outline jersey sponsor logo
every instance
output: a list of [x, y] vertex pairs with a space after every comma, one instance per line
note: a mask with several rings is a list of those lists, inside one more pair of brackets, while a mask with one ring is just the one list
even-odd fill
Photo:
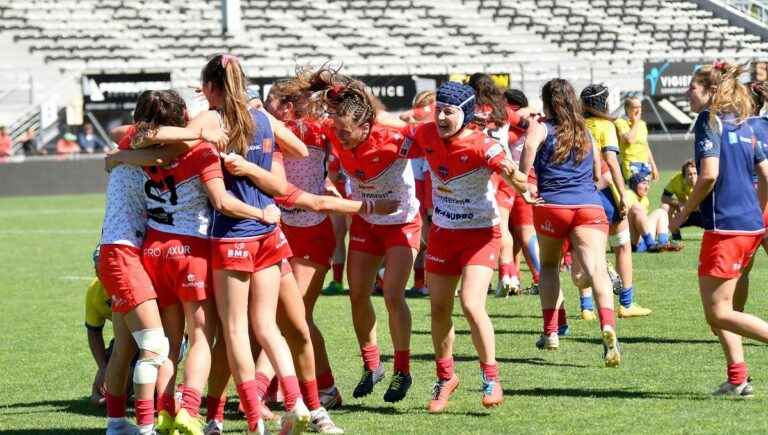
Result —
[[741, 262], [737, 262], [733, 264], [733, 270], [736, 271], [743, 269], [742, 268], [742, 264]]
[[438, 175], [442, 178], [447, 178], [449, 174], [449, 172], [448, 168], [444, 165], [439, 165], [438, 168]]
[[227, 248], [227, 258], [238, 258], [242, 259], [250, 257], [250, 252], [245, 248], [245, 243], [241, 242], [237, 242], [233, 248]]
[[273, 142], [271, 138], [265, 138], [262, 143], [262, 146], [263, 152], [268, 153], [272, 153], [273, 151]]
[[441, 264], [446, 262], [446, 260], [427, 253], [426, 258], [429, 262], [430, 261], [438, 263], [442, 263]]
[[459, 161], [462, 163], [467, 163], [469, 160], [469, 156], [467, 155], [463, 155], [459, 156]]
[[729, 132], [728, 135], [728, 141], [730, 144], [734, 144], [738, 142], [738, 136], [736, 132]]
[[366, 199], [375, 199], [373, 200], [382, 199], [386, 199], [390, 197], [393, 193], [392, 191], [386, 191], [388, 192], [375, 193], [361, 192], [361, 196]]
[[159, 257], [161, 254], [161, 249], [156, 247], [150, 247], [148, 248], [144, 248], [143, 251], [143, 255], [147, 257]]
[[546, 232], [553, 233], [555, 232], [555, 230], [553, 225], [550, 220], [546, 220], [541, 226], [541, 229]]
[[453, 193], [453, 191], [447, 187], [440, 185], [439, 185], [435, 188], [440, 192], [445, 193], [449, 193], [447, 194]]
[[205, 282], [201, 280], [198, 280], [195, 274], [193, 273], [189, 273], [186, 278], [186, 282], [182, 284], [182, 287], [187, 288], [199, 288], [201, 289], [206, 287]]
[[166, 257], [173, 257], [186, 256], [191, 254], [191, 247], [188, 245], [178, 245], [176, 246], [170, 246], [167, 251]]
[[362, 237], [352, 236], [350, 240], [358, 243], [364, 243], [368, 240], [366, 238]]
[[713, 149], [714, 147], [714, 145], [712, 141], [708, 139], [705, 139], [702, 145], [702, 150], [704, 151], [708, 151]]
[[474, 218], [474, 213], [453, 213], [442, 209], [438, 207], [434, 207], [434, 213], [446, 218], [450, 220], [470, 220]]

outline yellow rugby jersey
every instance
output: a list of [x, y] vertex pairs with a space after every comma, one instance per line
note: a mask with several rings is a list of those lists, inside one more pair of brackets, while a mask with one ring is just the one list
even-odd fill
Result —
[[664, 194], [668, 196], [673, 196], [681, 203], [685, 203], [693, 190], [693, 186], [689, 186], [686, 182], [685, 178], [682, 173], [678, 173], [667, 184], [664, 189]]
[[650, 150], [648, 142], [648, 131], [646, 123], [642, 120], [638, 120], [637, 134], [633, 143], [628, 143], [621, 138], [631, 130], [631, 126], [626, 118], [619, 118], [614, 123], [618, 133], [620, 152], [620, 158], [623, 174], [630, 174], [629, 167], [629, 162], [637, 162], [650, 163]]
[[[595, 150], [601, 157], [601, 164], [607, 168], [607, 164], [603, 156], [604, 151], [614, 152], [618, 155], [620, 151], [618, 138], [614, 124], [608, 120], [596, 117], [586, 118], [585, 123], [593, 139], [595, 146]], [[609, 183], [615, 203], [618, 205], [620, 196], [618, 190], [612, 182]]]
[[637, 195], [632, 189], [626, 189], [626, 195], [627, 207], [631, 207], [635, 204], [639, 204], [645, 211], [647, 214], [650, 207], [650, 202], [647, 196], [642, 198]]
[[110, 299], [107, 295], [104, 287], [98, 278], [94, 278], [87, 290], [85, 301], [85, 324], [86, 328], [94, 330], [101, 330], [107, 320], [111, 320], [112, 313], [110, 303]]

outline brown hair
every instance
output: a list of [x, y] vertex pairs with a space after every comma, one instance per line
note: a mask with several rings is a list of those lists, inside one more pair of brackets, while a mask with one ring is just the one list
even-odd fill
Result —
[[229, 132], [230, 141], [223, 151], [234, 152], [245, 156], [250, 142], [255, 132], [255, 125], [248, 107], [246, 92], [247, 80], [238, 59], [234, 56], [226, 54], [219, 54], [212, 57], [202, 70], [201, 79], [203, 85], [211, 83], [215, 89], [222, 93], [222, 111], [225, 125]]
[[357, 80], [338, 74], [338, 70], [334, 70], [324, 65], [312, 77], [310, 81], [312, 91], [322, 91], [320, 100], [324, 108], [331, 116], [340, 117], [351, 116], [353, 121], [357, 124], [369, 123], [373, 124], [380, 109], [380, 105], [368, 91], [363, 83]]
[[764, 81], [758, 81], [750, 83], [750, 88], [754, 106], [753, 109], [755, 115], [759, 115], [760, 111], [768, 100], [768, 82]]
[[687, 169], [690, 167], [695, 167], [695, 163], [693, 159], [687, 159], [683, 164], [681, 168], [681, 172], [684, 177], [686, 174]]
[[167, 126], [182, 127], [186, 125], [186, 105], [182, 97], [175, 90], [148, 90], [141, 93], [137, 100], [135, 109], [133, 115], [133, 119], [136, 126], [136, 133], [135, 138], [145, 137], [149, 132], [156, 132], [160, 126]]
[[738, 64], [730, 64], [719, 61], [711, 65], [702, 66], [694, 74], [693, 81], [701, 85], [711, 93], [709, 108], [709, 120], [710, 126], [716, 126], [718, 114], [732, 114], [736, 116], [738, 124], [753, 114], [753, 101], [749, 89], [739, 81], [739, 77], [745, 72], [745, 68]]
[[[475, 90], [476, 100], [476, 105], [489, 105], [492, 109], [489, 120], [497, 126], [501, 126], [507, 123], [506, 100], [502, 89], [494, 83], [492, 78], [486, 74], [476, 73], [470, 76], [467, 84]], [[476, 124], [479, 118], [475, 118]]]
[[553, 158], [553, 163], [562, 163], [572, 154], [577, 162], [581, 162], [587, 155], [593, 146], [582, 114], [583, 110], [580, 99], [576, 96], [573, 86], [565, 79], [552, 79], [542, 87], [542, 96], [543, 104], [555, 127], [557, 142]]

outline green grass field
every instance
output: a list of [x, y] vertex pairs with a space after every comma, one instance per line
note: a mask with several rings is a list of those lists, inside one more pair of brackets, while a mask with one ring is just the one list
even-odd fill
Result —
[[[414, 384], [406, 400], [394, 406], [382, 402], [385, 385], [380, 383], [374, 394], [363, 400], [352, 399], [351, 392], [358, 379], [361, 365], [352, 329], [347, 297], [322, 297], [316, 316], [325, 335], [336, 376], [346, 400], [345, 408], [333, 414], [337, 423], [349, 433], [479, 433], [577, 434], [586, 433], [723, 434], [768, 433], [768, 353], [762, 343], [748, 342], [747, 355], [757, 395], [750, 401], [712, 399], [708, 393], [725, 379], [724, 360], [719, 345], [704, 321], [697, 289], [696, 269], [700, 232], [686, 231], [686, 247], [681, 253], [643, 254], [634, 257], [637, 302], [654, 310], [651, 318], [619, 320], [618, 331], [623, 344], [623, 360], [620, 369], [603, 369], [597, 322], [577, 321], [578, 295], [566, 275], [562, 276], [573, 335], [561, 341], [561, 351], [546, 354], [533, 347], [541, 327], [538, 297], [524, 296], [500, 300], [489, 299], [488, 306], [496, 331], [497, 352], [506, 396], [504, 405], [491, 411], [481, 408], [479, 370], [467, 327], [457, 305], [455, 312], [457, 338], [455, 359], [462, 384], [447, 413], [435, 417], [424, 412], [435, 374], [429, 328], [429, 300], [410, 300], [414, 326], [412, 347]], [[87, 400], [95, 369], [88, 350], [83, 319], [84, 291], [92, 276], [91, 252], [98, 240], [103, 206], [102, 195], [0, 199], [0, 421], [0, 434], [103, 434], [104, 410], [91, 407]], [[766, 316], [763, 287], [768, 277], [764, 252], [760, 252], [752, 276], [753, 292], [747, 311]], [[391, 371], [392, 349], [388, 337], [383, 299], [374, 298], [379, 318], [379, 337], [387, 370]], [[229, 411], [228, 433], [243, 433], [245, 424]], [[660, 182], [654, 187], [653, 198], [658, 198]]]

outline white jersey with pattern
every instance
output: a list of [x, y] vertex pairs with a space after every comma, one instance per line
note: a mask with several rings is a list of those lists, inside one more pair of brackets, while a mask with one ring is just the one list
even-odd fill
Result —
[[[306, 192], [319, 195], [324, 193], [325, 187], [325, 163], [327, 151], [308, 144], [309, 155], [305, 158], [294, 158], [285, 156], [283, 161], [288, 182]], [[297, 227], [311, 227], [319, 224], [327, 218], [327, 214], [295, 208], [281, 206], [281, 219], [284, 224]]]
[[141, 247], [145, 236], [147, 220], [143, 186], [147, 178], [140, 167], [123, 164], [114, 168], [109, 175], [106, 192], [106, 199], [105, 212], [100, 242], [102, 245], [115, 244], [130, 246], [137, 248]]

